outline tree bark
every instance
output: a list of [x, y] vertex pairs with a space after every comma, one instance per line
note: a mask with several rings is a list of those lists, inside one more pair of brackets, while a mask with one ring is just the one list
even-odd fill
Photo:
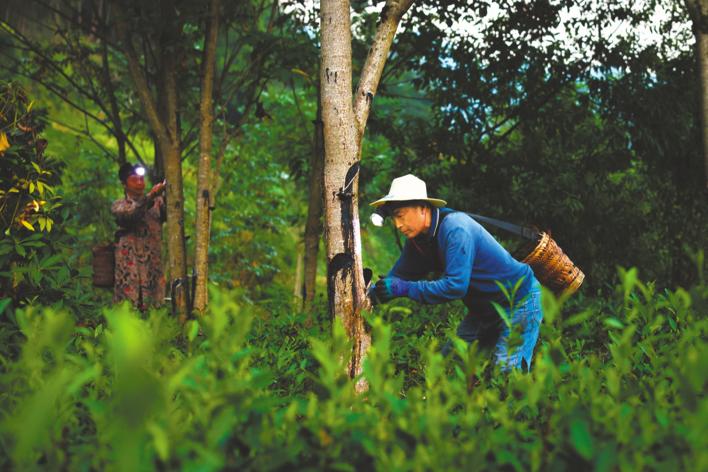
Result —
[[168, 29], [165, 37], [166, 43], [162, 45], [161, 64], [165, 82], [166, 102], [166, 115], [164, 120], [167, 124], [167, 130], [169, 141], [167, 151], [163, 151], [165, 174], [167, 182], [166, 194], [167, 200], [167, 223], [169, 262], [173, 303], [176, 308], [180, 320], [185, 321], [187, 313], [188, 285], [186, 275], [186, 257], [184, 221], [184, 201], [182, 171], [182, 151], [178, 112], [178, 89], [176, 81], [176, 73], [177, 52], [175, 49], [180, 31], [173, 2], [169, 0], [163, 6]]
[[215, 72], [215, 63], [219, 21], [219, 12], [220, 4], [219, 0], [211, 0], [209, 7], [210, 15], [205, 35], [205, 45], [202, 78], [200, 109], [200, 154], [198, 166], [196, 208], [196, 227], [195, 258], [194, 265], [196, 274], [194, 308], [198, 314], [202, 314], [206, 308], [208, 301], [208, 253], [210, 234], [210, 221], [212, 202], [210, 193], [211, 183], [211, 170], [213, 107], [213, 92]]
[[696, 33], [697, 50], [698, 58], [699, 74], [701, 98], [701, 129], [703, 148], [704, 174], [705, 184], [705, 188], [708, 189], [708, 31], [701, 30]]
[[701, 95], [700, 99], [701, 107], [700, 111], [701, 127], [701, 133], [703, 148], [704, 174], [705, 188], [708, 189], [708, 0], [685, 0], [686, 6], [692, 21], [694, 34], [696, 41], [696, 62], [698, 70], [699, 91]]
[[[364, 285], [358, 207], [358, 180], [361, 143], [370, 108], [400, 19], [412, 4], [412, 0], [387, 1], [382, 11], [374, 42], [369, 52], [362, 74], [361, 82], [355, 95], [356, 105], [352, 102], [352, 74], [350, 8], [349, 0], [321, 0], [321, 60], [320, 79], [325, 151], [324, 168], [324, 197], [326, 222], [328, 295], [331, 315], [342, 322], [353, 344], [352, 353], [348, 367], [350, 377], [355, 378], [361, 374], [364, 358], [371, 341], [360, 311], [368, 306]], [[369, 386], [362, 377], [355, 386], [358, 392], [366, 390]]]
[[317, 115], [314, 124], [314, 147], [310, 162], [310, 166], [308, 206], [308, 212], [304, 238], [304, 310], [309, 313], [316, 294], [316, 279], [320, 237], [322, 233], [323, 181], [324, 151], [324, 143], [322, 119], [322, 109], [320, 95], [320, 87], [318, 83]]
[[[354, 378], [361, 373], [364, 354], [370, 344], [370, 335], [366, 330], [360, 313], [365, 299], [361, 256], [357, 198], [358, 173], [359, 169], [356, 132], [351, 94], [352, 89], [351, 34], [349, 0], [322, 0], [321, 5], [321, 69], [320, 73], [322, 112], [325, 150], [324, 173], [327, 261], [327, 277], [330, 314], [343, 325], [353, 344], [352, 353], [348, 368], [350, 377]], [[356, 384], [356, 391], [363, 391], [368, 387], [363, 380]]]
[[[303, 285], [304, 259], [304, 254], [298, 244], [296, 255], [295, 281], [293, 288], [293, 295], [296, 299], [303, 297], [303, 291], [302, 293]], [[312, 321], [307, 321], [309, 325]]]

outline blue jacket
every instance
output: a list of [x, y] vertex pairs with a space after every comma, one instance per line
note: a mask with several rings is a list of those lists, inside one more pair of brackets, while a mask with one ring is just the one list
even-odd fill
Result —
[[[516, 260], [478, 223], [465, 213], [446, 208], [432, 208], [431, 226], [427, 232], [411, 240], [407, 240], [400, 257], [389, 274], [411, 282], [408, 297], [421, 303], [434, 304], [460, 299], [470, 308], [482, 302], [496, 301], [504, 303], [505, 297], [495, 281], [499, 281], [509, 290], [523, 278], [515, 297], [516, 302], [526, 295], [536, 281], [530, 266]], [[440, 277], [433, 280], [424, 280], [430, 272], [441, 273]]]

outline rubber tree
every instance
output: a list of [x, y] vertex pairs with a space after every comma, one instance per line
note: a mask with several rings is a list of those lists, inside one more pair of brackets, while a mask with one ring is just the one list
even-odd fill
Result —
[[219, 21], [220, 0], [211, 0], [209, 6], [209, 17], [205, 37], [206, 38], [202, 66], [201, 98], [200, 103], [200, 147], [197, 182], [195, 231], [196, 235], [194, 264], [196, 276], [195, 284], [194, 309], [199, 314], [204, 313], [208, 300], [207, 282], [208, 278], [208, 251], [210, 235], [210, 219], [213, 206], [210, 191], [212, 183], [211, 174], [212, 139], [213, 135], [212, 127], [214, 118], [213, 101], [213, 94]]
[[410, 7], [414, 0], [387, 1], [381, 12], [375, 36], [362, 70], [358, 87], [352, 99], [352, 58], [350, 0], [322, 0], [320, 7], [321, 51], [320, 82], [325, 157], [324, 174], [325, 230], [327, 254], [327, 277], [330, 314], [342, 323], [353, 344], [348, 369], [350, 378], [359, 378], [355, 387], [358, 392], [368, 389], [366, 381], [360, 377], [364, 358], [371, 341], [361, 314], [368, 304], [364, 286], [358, 206], [358, 179], [362, 139], [373, 100], [397, 29], [402, 17]]
[[701, 131], [703, 147], [703, 152], [705, 179], [705, 185], [708, 190], [708, 0], [685, 0], [688, 12], [691, 18], [696, 42], [696, 62], [698, 70], [699, 89], [701, 96]]
[[[151, 131], [156, 138], [167, 184], [166, 188], [167, 212], [167, 240], [170, 281], [173, 290], [171, 295], [178, 314], [182, 319], [187, 315], [187, 301], [186, 284], [182, 283], [186, 278], [186, 257], [184, 223], [184, 203], [182, 169], [182, 147], [178, 116], [178, 90], [176, 78], [177, 44], [181, 29], [181, 25], [176, 16], [174, 3], [170, 1], [162, 1], [160, 7], [164, 22], [160, 36], [159, 61], [158, 71], [161, 75], [158, 79], [162, 88], [162, 93], [158, 95], [165, 101], [159, 104], [150, 88], [146, 74], [134, 45], [128, 17], [121, 16], [116, 24], [123, 51], [127, 60], [128, 70], [141, 104], [143, 108]], [[122, 11], [119, 6], [116, 11]]]
[[319, 243], [322, 230], [323, 184], [324, 144], [321, 102], [318, 83], [318, 95], [316, 117], [314, 121], [314, 143], [310, 163], [310, 173], [308, 191], [308, 212], [305, 229], [304, 240], [304, 311], [309, 311], [315, 298], [316, 287], [317, 264], [319, 249]]

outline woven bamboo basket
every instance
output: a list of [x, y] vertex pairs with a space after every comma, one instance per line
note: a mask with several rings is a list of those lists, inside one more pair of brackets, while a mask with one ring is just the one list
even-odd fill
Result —
[[570, 259], [562, 250], [549, 234], [545, 232], [541, 232], [537, 243], [530, 253], [523, 258], [522, 262], [529, 264], [540, 282], [557, 294], [571, 294], [578, 290], [584, 279], [585, 275]]
[[115, 263], [114, 244], [111, 243], [94, 246], [92, 250], [93, 258], [93, 285], [98, 287], [111, 288], [114, 284], [114, 271]]

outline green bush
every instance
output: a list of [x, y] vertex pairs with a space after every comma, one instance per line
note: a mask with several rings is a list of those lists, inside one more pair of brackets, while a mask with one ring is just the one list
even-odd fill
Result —
[[[363, 369], [370, 389], [358, 396], [344, 371], [350, 347], [338, 322], [331, 329], [303, 328], [305, 315], [265, 312], [227, 293], [212, 291], [209, 315], [181, 326], [163, 310], [141, 316], [125, 304], [104, 310], [103, 321], [94, 328], [77, 327], [66, 312], [31, 307], [15, 312], [16, 325], [24, 337], [17, 359], [4, 358], [0, 381], [2, 420], [0, 435], [3, 469], [107, 469], [134, 470], [174, 468], [209, 470], [230, 469], [423, 470], [474, 469], [562, 470], [578, 466], [600, 470], [702, 470], [708, 467], [707, 439], [708, 405], [705, 395], [708, 379], [705, 311], [708, 289], [703, 282], [689, 290], [661, 291], [638, 280], [636, 270], [620, 271], [621, 282], [612, 301], [584, 299], [582, 311], [572, 314], [547, 292], [544, 296], [545, 318], [532, 372], [501, 374], [485, 353], [456, 339], [454, 354], [444, 359], [437, 337], [451, 332], [452, 319], [438, 324], [441, 311], [400, 307], [368, 315], [374, 341]], [[478, 386], [469, 381], [473, 375], [483, 380]]]
[[88, 276], [73, 264], [78, 254], [72, 254], [72, 242], [64, 227], [70, 215], [56, 189], [61, 183], [63, 165], [45, 152], [49, 144], [41, 136], [46, 123], [46, 113], [26, 96], [25, 92], [17, 85], [10, 83], [0, 83], [0, 229], [4, 235], [0, 239], [0, 303], [3, 310], [9, 305], [18, 306], [30, 303], [49, 304], [67, 298], [76, 306], [86, 302], [88, 296], [78, 288], [77, 279]]

